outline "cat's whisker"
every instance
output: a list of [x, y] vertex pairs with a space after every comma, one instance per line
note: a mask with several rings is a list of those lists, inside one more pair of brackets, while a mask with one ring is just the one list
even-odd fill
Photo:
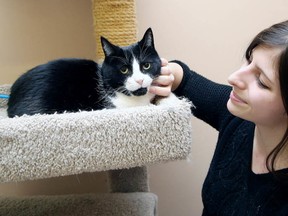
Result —
[[146, 58], [150, 57], [151, 53], [149, 53], [148, 48], [149, 47], [145, 47], [145, 49], [141, 48], [140, 57], [141, 61], [145, 61]]
[[150, 57], [151, 54], [147, 54], [149, 55], [146, 54], [145, 55], [141, 55], [141, 57], [140, 55], [141, 61], [145, 62], [146, 58]]
[[[115, 58], [120, 60], [124, 65], [128, 65], [129, 64], [128, 59], [129, 58], [126, 59], [122, 57], [114, 56], [111, 58]], [[124, 53], [125, 55], [125, 52]]]
[[124, 51], [124, 55], [127, 62], [129, 62], [129, 59], [128, 52]]
[[150, 56], [150, 54], [147, 55], [148, 49], [148, 47], [145, 47], [144, 50], [141, 46], [140, 51], [140, 57], [142, 61], [145, 61], [146, 58]]
[[120, 86], [117, 90], [116, 88], [116, 91], [124, 94], [130, 94], [130, 92], [125, 88], [121, 86], [121, 88]]

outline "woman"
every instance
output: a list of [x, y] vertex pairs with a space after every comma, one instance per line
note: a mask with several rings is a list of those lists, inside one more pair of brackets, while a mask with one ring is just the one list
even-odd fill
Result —
[[245, 64], [228, 78], [228, 82], [232, 87], [215, 83], [190, 70], [185, 64], [179, 61], [168, 62], [163, 59], [162, 75], [156, 81], [156, 85], [151, 87], [150, 91], [159, 95], [166, 96], [173, 90], [176, 95], [186, 97], [192, 101], [196, 108], [192, 109], [193, 114], [206, 122], [219, 131], [219, 135], [215, 151], [202, 191], [202, 198], [204, 207], [203, 216], [214, 215], [228, 216], [237, 215], [241, 216], [272, 215], [270, 216], [288, 215], [288, 120], [287, 116], [288, 108], [288, 20], [274, 25], [258, 34], [247, 48], [245, 55], [246, 60]]

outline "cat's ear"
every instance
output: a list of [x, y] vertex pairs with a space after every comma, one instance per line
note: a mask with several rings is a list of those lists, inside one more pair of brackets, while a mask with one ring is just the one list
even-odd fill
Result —
[[109, 42], [107, 39], [101, 36], [101, 42], [103, 51], [106, 57], [112, 54], [113, 53], [117, 52], [118, 48], [118, 47]]
[[154, 49], [154, 42], [153, 33], [151, 28], [148, 28], [145, 33], [142, 39], [139, 43], [139, 45], [140, 43], [142, 47], [153, 47]]

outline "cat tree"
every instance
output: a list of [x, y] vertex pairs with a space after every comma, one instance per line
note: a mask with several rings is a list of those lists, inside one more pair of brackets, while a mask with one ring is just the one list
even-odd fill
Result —
[[[11, 119], [6, 116], [7, 100], [3, 97], [0, 101], [0, 182], [15, 182], [76, 174], [87, 172], [107, 171], [110, 189], [110, 193], [73, 195], [19, 197], [0, 197], [0, 215], [10, 216], [39, 215], [67, 216], [80, 215], [90, 216], [94, 215], [107, 216], [125, 215], [130, 216], [151, 216], [157, 215], [157, 196], [149, 191], [147, 172], [146, 167], [152, 164], [175, 160], [186, 159], [190, 152], [191, 142], [191, 118], [190, 103], [183, 100], [172, 106], [147, 106], [117, 110], [116, 109], [86, 112], [45, 115], [24, 116]], [[96, 40], [101, 35], [107, 37], [114, 43], [121, 45], [131, 44], [136, 41], [136, 29], [135, 2], [131, 0], [94, 0], [93, 7]], [[0, 94], [9, 95], [10, 85], [0, 86]], [[103, 57], [99, 40], [97, 41], [97, 56]]]

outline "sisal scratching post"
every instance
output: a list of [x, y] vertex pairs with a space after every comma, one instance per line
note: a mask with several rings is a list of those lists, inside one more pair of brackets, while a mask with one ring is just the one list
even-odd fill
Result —
[[96, 39], [96, 57], [99, 59], [103, 59], [104, 55], [102, 49], [100, 40], [100, 36], [103, 36], [113, 43], [120, 46], [126, 46], [133, 43], [137, 41], [136, 13], [135, 0], [93, 0], [93, 9], [94, 27], [94, 31]]

